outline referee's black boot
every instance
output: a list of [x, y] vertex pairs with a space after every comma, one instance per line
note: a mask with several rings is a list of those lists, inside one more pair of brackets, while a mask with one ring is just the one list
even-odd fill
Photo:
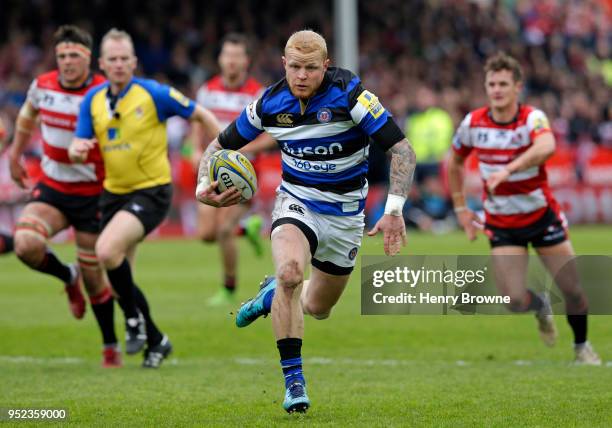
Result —
[[160, 343], [156, 345], [145, 350], [145, 357], [142, 366], [145, 368], [159, 368], [164, 359], [168, 357], [172, 351], [172, 346], [167, 336], [164, 335]]

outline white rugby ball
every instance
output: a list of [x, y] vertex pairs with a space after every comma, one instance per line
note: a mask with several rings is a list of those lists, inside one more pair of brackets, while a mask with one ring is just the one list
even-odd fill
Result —
[[210, 160], [209, 167], [209, 177], [211, 182], [216, 181], [218, 182], [217, 192], [221, 193], [228, 189], [235, 187], [240, 190], [242, 198], [242, 202], [250, 200], [254, 195], [257, 189], [257, 179], [255, 171], [249, 160], [242, 154], [236, 151], [230, 150], [220, 150], [213, 154]]

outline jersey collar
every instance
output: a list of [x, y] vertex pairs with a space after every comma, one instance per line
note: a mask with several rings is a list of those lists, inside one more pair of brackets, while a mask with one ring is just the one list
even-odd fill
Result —
[[68, 87], [64, 86], [62, 82], [60, 73], [58, 72], [57, 76], [57, 80], [59, 85], [63, 90], [76, 92], [86, 88], [92, 83], [94, 75], [93, 73], [89, 72], [88, 76], [84, 82], [78, 87]]
[[[124, 88], [115, 96], [113, 96], [117, 99], [123, 98], [122, 97], [128, 92], [135, 80], [134, 76], [132, 78]], [[108, 92], [109, 97], [113, 97], [111, 90], [111, 86], [109, 81]]]
[[515, 115], [510, 121], [504, 122], [499, 122], [494, 119], [492, 113], [490, 106], [487, 111], [487, 115], [489, 118], [494, 124], [502, 126], [506, 126], [514, 123], [517, 121], [521, 111], [522, 106], [519, 102], [518, 105], [517, 111]]

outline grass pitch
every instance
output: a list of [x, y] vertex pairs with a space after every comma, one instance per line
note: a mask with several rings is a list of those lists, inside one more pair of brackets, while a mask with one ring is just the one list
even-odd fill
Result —
[[[563, 317], [556, 317], [561, 336], [557, 347], [548, 349], [539, 341], [533, 316], [360, 316], [359, 269], [355, 273], [345, 293], [328, 321], [307, 320], [303, 351], [305, 372], [312, 407], [306, 415], [286, 415], [281, 407], [284, 392], [280, 367], [269, 319], [259, 320], [247, 329], [234, 328], [233, 308], [208, 308], [205, 300], [217, 290], [221, 273], [216, 247], [192, 241], [154, 241], [143, 244], [137, 257], [135, 278], [148, 295], [155, 319], [174, 344], [175, 351], [158, 372], [140, 369], [141, 356], [125, 357], [125, 368], [108, 370], [100, 368], [100, 339], [90, 307], [84, 320], [76, 321], [70, 316], [59, 282], [26, 269], [12, 256], [0, 258], [0, 408], [62, 408], [68, 411], [70, 424], [78, 426], [264, 426], [292, 424], [326, 426], [612, 426], [612, 317], [591, 317], [589, 337], [604, 360], [604, 367], [572, 367], [571, 333]], [[486, 254], [489, 250], [483, 238], [470, 245], [460, 233], [439, 237], [411, 232], [405, 252], [415, 254]], [[255, 259], [245, 241], [241, 243], [239, 300], [255, 294], [259, 280], [271, 269], [269, 250], [263, 260]], [[573, 228], [573, 243], [580, 254], [610, 254], [610, 227]], [[361, 254], [383, 254], [381, 239], [365, 238]], [[74, 258], [74, 247], [62, 244], [55, 249], [65, 259]], [[123, 338], [122, 315], [116, 307], [117, 333]], [[30, 422], [20, 422], [15, 426], [29, 426]]]

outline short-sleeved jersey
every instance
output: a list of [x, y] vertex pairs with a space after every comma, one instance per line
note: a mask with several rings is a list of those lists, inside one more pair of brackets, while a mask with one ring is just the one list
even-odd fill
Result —
[[68, 156], [68, 150], [74, 134], [80, 105], [87, 91], [105, 81], [103, 76], [95, 74], [91, 75], [82, 87], [75, 89], [66, 88], [61, 85], [59, 71], [55, 70], [39, 76], [32, 82], [26, 100], [39, 112], [43, 149], [41, 164], [42, 174], [41, 181], [50, 187], [63, 193], [84, 196], [92, 196], [100, 193], [102, 189], [102, 181], [104, 177], [104, 170], [101, 157], [97, 150], [93, 150], [85, 163], [81, 164], [72, 164]]
[[250, 77], [239, 87], [230, 89], [225, 86], [221, 76], [217, 75], [212, 78], [203, 84], [197, 93], [196, 99], [199, 104], [212, 112], [219, 121], [221, 129], [226, 128], [242, 111], [247, 105], [260, 97], [263, 91], [263, 86], [256, 80]]
[[[403, 135], [390, 116], [374, 94], [364, 89], [359, 78], [347, 70], [329, 67], [317, 92], [309, 99], [303, 112], [299, 100], [291, 92], [285, 78], [267, 89], [260, 99], [249, 104], [233, 124], [220, 134], [219, 141], [224, 148], [237, 149], [256, 138], [264, 130], [278, 141], [282, 154], [282, 180], [280, 189], [298, 199], [314, 212], [328, 215], [345, 216], [358, 214], [363, 210], [368, 189], [367, 178], [369, 143], [371, 137], [386, 150], [402, 139]], [[389, 122], [393, 127], [392, 132], [384, 132]]]
[[[484, 107], [473, 111], [466, 116], [460, 125], [453, 139], [453, 150], [464, 158], [474, 151], [478, 158], [481, 177], [484, 183], [493, 172], [500, 171], [511, 161], [531, 147], [536, 137], [544, 133], [551, 132], [547, 117], [542, 111], [527, 105], [520, 105], [516, 117], [509, 123], [500, 124], [494, 121], [488, 107]], [[538, 220], [550, 208], [558, 213], [558, 206], [550, 190], [544, 165], [539, 165], [513, 174], [496, 188], [495, 193], [489, 197], [483, 192], [483, 198], [487, 224], [497, 227], [508, 228], [518, 228], [527, 226]]]
[[111, 97], [109, 84], [105, 83], [88, 92], [81, 106], [75, 135], [79, 138], [97, 138], [104, 163], [106, 175], [103, 185], [105, 189], [113, 193], [122, 194], [171, 182], [171, 176], [167, 150], [166, 120], [170, 117], [176, 115], [187, 118], [191, 116], [195, 107], [195, 103], [175, 89], [148, 79], [135, 78], [119, 93], [113, 111], [111, 107]]

